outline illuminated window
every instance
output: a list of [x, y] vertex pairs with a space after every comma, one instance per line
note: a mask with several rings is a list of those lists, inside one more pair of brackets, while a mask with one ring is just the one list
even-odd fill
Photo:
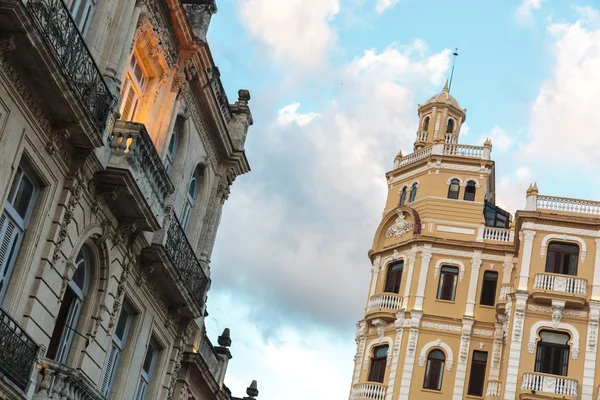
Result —
[[133, 121], [136, 115], [140, 101], [144, 94], [148, 80], [147, 76], [144, 72], [138, 58], [134, 52], [131, 57], [128, 69], [121, 94], [121, 104], [120, 108], [121, 118], [123, 120]]

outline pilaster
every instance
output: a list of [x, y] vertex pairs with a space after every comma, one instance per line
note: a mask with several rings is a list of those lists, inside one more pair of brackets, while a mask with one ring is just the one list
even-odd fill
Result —
[[474, 252], [471, 261], [471, 268], [469, 288], [467, 299], [465, 313], [463, 314], [467, 317], [474, 317], [474, 311], [476, 294], [478, 285], [480, 268], [482, 264], [481, 255], [482, 251], [478, 250]]
[[414, 310], [422, 310], [426, 284], [429, 266], [432, 257], [431, 244], [426, 244], [423, 249], [421, 253], [421, 265], [417, 290], [415, 299]]
[[353, 385], [358, 384], [360, 376], [361, 368], [363, 360], [365, 348], [366, 332], [366, 320], [361, 320], [356, 324], [357, 328], [357, 331], [355, 339], [357, 346], [357, 350], [356, 354], [354, 358], [355, 364], [353, 379]]
[[598, 237], [595, 241], [596, 247], [595, 260], [594, 269], [593, 282], [591, 300], [596, 301], [600, 301], [600, 240]]
[[522, 259], [519, 278], [518, 286], [518, 290], [523, 291], [528, 291], [528, 283], [531, 260], [533, 242], [536, 232], [530, 230], [522, 231], [524, 236], [524, 242]]
[[413, 246], [410, 251], [408, 255], [408, 262], [409, 262], [407, 274], [403, 299], [402, 306], [404, 310], [408, 310], [409, 301], [412, 282], [412, 278], [414, 269], [415, 259], [416, 261], [417, 246]]
[[[513, 325], [509, 351], [504, 396], [504, 400], [514, 400], [516, 397], [516, 392], [521, 352], [523, 336], [523, 329], [527, 299], [529, 295], [527, 293], [517, 292], [515, 295], [515, 310], [513, 320]], [[532, 241], [533, 236], [531, 236]]]
[[367, 304], [368, 304], [370, 297], [374, 295], [375, 293], [380, 267], [381, 262], [381, 258], [380, 256], [376, 256], [372, 263], [372, 267], [371, 270], [372, 274], [369, 295], [367, 300]]
[[458, 362], [456, 372], [455, 383], [453, 393], [453, 400], [462, 400], [465, 387], [465, 381], [467, 366], [469, 352], [473, 325], [474, 324], [474, 320], [470, 318], [463, 318], [462, 322], [463, 322]]
[[421, 319], [424, 312], [415, 310], [411, 312], [411, 319], [409, 324], [410, 328], [409, 336], [406, 349], [400, 391], [399, 400], [409, 400], [410, 390], [415, 360], [416, 350], [418, 339]]
[[595, 372], [598, 335], [598, 330], [600, 314], [600, 303], [593, 301], [590, 304], [589, 317], [587, 335], [582, 387], [582, 399], [593, 398], [594, 388]]
[[398, 365], [400, 358], [400, 348], [402, 341], [405, 316], [404, 310], [397, 313], [395, 322], [396, 336], [393, 349], [393, 357], [388, 381], [388, 385], [386, 393], [386, 400], [392, 400], [397, 372]]

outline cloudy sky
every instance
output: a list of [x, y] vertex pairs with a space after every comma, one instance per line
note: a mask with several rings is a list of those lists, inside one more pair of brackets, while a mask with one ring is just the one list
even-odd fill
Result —
[[353, 364], [355, 323], [362, 317], [367, 296], [370, 264], [367, 255], [383, 209], [386, 190], [385, 174], [399, 149], [409, 154], [417, 130], [416, 106], [441, 89], [449, 71], [452, 49], [460, 48], [451, 92], [468, 111], [460, 142], [481, 145], [487, 136], [493, 140], [499, 204], [513, 211], [524, 206], [526, 186], [536, 180], [542, 194], [599, 199], [600, 119], [597, 102], [600, 98], [600, 9], [594, 0], [445, 1], [395, 0], [217, 0], [219, 10], [210, 26], [209, 41], [231, 102], [237, 98], [237, 88], [251, 89], [254, 120], [246, 147], [253, 172], [237, 179], [225, 208], [212, 262], [213, 284], [208, 303], [208, 331], [213, 340], [226, 325], [232, 330], [233, 356], [225, 383], [240, 396], [253, 378], [258, 380], [261, 400], [347, 400]]

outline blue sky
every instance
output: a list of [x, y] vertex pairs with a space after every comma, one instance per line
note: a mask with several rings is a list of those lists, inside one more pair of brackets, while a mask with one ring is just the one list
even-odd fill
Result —
[[533, 0], [491, 1], [343, 0], [217, 0], [219, 10], [210, 24], [209, 42], [231, 102], [237, 98], [237, 88], [251, 89], [254, 120], [246, 145], [252, 173], [238, 178], [226, 204], [212, 262], [213, 287], [209, 294], [207, 327], [213, 340], [225, 326], [232, 329], [232, 356], [226, 382], [239, 396], [252, 379], [258, 379], [261, 400], [347, 399], [353, 365], [355, 324], [363, 315], [371, 266], [366, 255], [382, 213], [387, 188], [384, 176], [397, 152], [410, 153], [415, 138], [417, 105], [442, 88], [449, 71], [452, 49], [459, 47], [452, 92], [468, 113], [460, 142], [479, 145], [488, 137], [492, 138], [496, 172], [497, 203], [514, 211], [524, 206], [525, 190], [535, 180], [543, 194], [599, 200], [600, 116], [596, 106], [600, 87], [600, 6], [593, 1]]

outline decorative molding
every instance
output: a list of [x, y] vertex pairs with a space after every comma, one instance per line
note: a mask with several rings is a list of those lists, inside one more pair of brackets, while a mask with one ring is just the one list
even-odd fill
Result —
[[452, 350], [450, 346], [438, 338], [437, 340], [429, 342], [422, 347], [419, 355], [418, 362], [419, 367], [424, 367], [427, 357], [427, 355], [431, 349], [437, 347], [443, 349], [446, 354], [446, 367], [448, 371], [451, 371], [454, 363], [454, 359]]
[[413, 222], [406, 220], [403, 211], [397, 209], [397, 217], [393, 225], [388, 228], [385, 235], [386, 238], [394, 237], [398, 238], [411, 231], [414, 227]]
[[[533, 311], [551, 313], [553, 312], [553, 308], [549, 306], [538, 305], [534, 304], [528, 304], [527, 309]], [[577, 317], [587, 317], [588, 313], [582, 310], [564, 309], [562, 312], [563, 315]]]
[[365, 372], [368, 368], [368, 364], [370, 359], [371, 352], [374, 347], [379, 346], [383, 344], [388, 344], [388, 353], [386, 361], [386, 365], [390, 365], [391, 361], [393, 345], [393, 339], [388, 336], [382, 336], [372, 340], [366, 348], [364, 357], [363, 358], [363, 369]]
[[600, 237], [600, 231], [588, 230], [584, 229], [572, 228], [560, 226], [549, 225], [539, 224], [530, 222], [526, 222], [522, 224], [522, 229], [532, 229], [540, 231], [547, 231], [555, 233], [567, 234], [584, 236], [593, 237]]
[[475, 229], [459, 228], [460, 227], [449, 226], [437, 225], [436, 230], [441, 232], [458, 233], [456, 234], [474, 235], [475, 233]]
[[[78, 173], [73, 181], [73, 185], [70, 189], [71, 195], [66, 205], [63, 220], [60, 226], [57, 241], [51, 259], [53, 265], [57, 262], [61, 256], [61, 249], [68, 235], [68, 228], [74, 217], [74, 211], [80, 200], [84, 186], [84, 178], [79, 174]], [[66, 283], [71, 277], [66, 278], [66, 271], [63, 277], [63, 286], [66, 290]], [[65, 290], [61, 289], [60, 299], [63, 295]], [[64, 283], [64, 279], [68, 280]]]
[[491, 337], [494, 335], [494, 331], [490, 330], [482, 329], [473, 329], [473, 335], [485, 336], [486, 337]]
[[441, 269], [442, 264], [445, 264], [459, 267], [459, 280], [462, 282], [465, 272], [465, 267], [464, 263], [458, 260], [452, 259], [442, 259], [438, 260], [434, 268], [434, 278], [437, 279], [439, 275], [439, 273]]
[[586, 244], [584, 240], [579, 237], [563, 234], [548, 234], [542, 239], [540, 255], [542, 257], [546, 255], [547, 248], [548, 246], [548, 242], [553, 239], [557, 239], [562, 241], [566, 241], [577, 242], [580, 246], [580, 258], [582, 263], [585, 261], [587, 250]]
[[461, 332], [462, 328], [460, 326], [447, 324], [437, 323], [426, 321], [425, 321], [420, 325], [424, 328], [432, 329], [437, 330], [455, 332]]
[[555, 324], [555, 321], [538, 321], [531, 326], [530, 331], [528, 346], [528, 350], [529, 354], [533, 354], [535, 351], [536, 345], [538, 338], [538, 332], [541, 328], [545, 327], [550, 328], [554, 330], [565, 330], [571, 332], [571, 356], [573, 360], [577, 360], [579, 353], [579, 341], [580, 337], [577, 328], [570, 324], [564, 323]]
[[[464, 251], [442, 248], [437, 248], [433, 247], [431, 250], [432, 254], [454, 256], [459, 257], [470, 258], [473, 256], [473, 252]], [[505, 256], [499, 256], [486, 254], [482, 254], [481, 259], [491, 261], [498, 261], [502, 262], [505, 261]]]

